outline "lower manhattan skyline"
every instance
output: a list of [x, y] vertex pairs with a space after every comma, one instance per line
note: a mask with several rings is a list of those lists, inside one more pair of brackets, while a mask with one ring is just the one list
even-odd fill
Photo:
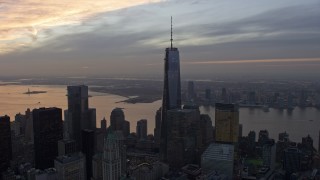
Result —
[[320, 89], [319, 72], [320, 58], [318, 41], [320, 37], [318, 20], [320, 16], [318, 1], [252, 1], [192, 0], [153, 0], [76, 2], [27, 0], [13, 1], [3, 0], [0, 4], [0, 18], [3, 22], [0, 28], [0, 155], [0, 180], [199, 180], [243, 180], [250, 179], [271, 180], [320, 179]]

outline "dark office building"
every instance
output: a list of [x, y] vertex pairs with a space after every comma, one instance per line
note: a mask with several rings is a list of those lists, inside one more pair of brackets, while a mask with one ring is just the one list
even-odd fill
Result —
[[129, 136], [130, 132], [130, 122], [126, 120], [125, 119], [123, 126], [123, 130], [122, 131], [125, 138]]
[[226, 104], [216, 103], [215, 112], [215, 139], [217, 142], [232, 143], [236, 143], [238, 142], [239, 134], [239, 109], [238, 105], [234, 104]]
[[80, 150], [82, 146], [81, 143], [82, 142], [81, 137], [81, 130], [84, 129], [88, 129], [95, 130], [96, 126], [96, 109], [92, 108], [89, 108], [88, 91], [88, 86], [82, 85], [78, 86], [68, 86], [67, 89], [68, 95], [67, 93], [68, 99], [68, 108], [65, 112], [65, 123], [67, 123], [68, 131], [69, 135], [70, 133], [70, 138], [75, 140], [77, 144], [77, 149]]
[[62, 139], [64, 140], [59, 140], [58, 142], [58, 146], [59, 156], [67, 155], [72, 154], [76, 152], [77, 152], [77, 148], [76, 143], [74, 140], [68, 139]]
[[147, 121], [146, 119], [142, 119], [137, 122], [136, 131], [137, 136], [139, 140], [146, 140], [147, 138]]
[[265, 143], [266, 145], [266, 143], [269, 139], [269, 132], [266, 130], [260, 130], [259, 133], [258, 144], [262, 147]]
[[63, 139], [63, 129], [62, 114], [62, 110], [58, 108], [42, 108], [38, 109], [33, 109], [33, 120], [34, 140], [35, 162], [35, 167], [38, 169], [46, 169], [54, 166], [54, 160], [58, 155], [58, 141]]
[[256, 135], [255, 131], [250, 131], [248, 134], [249, 146], [251, 151], [254, 151], [256, 146]]
[[160, 144], [161, 130], [161, 108], [157, 110], [155, 118], [155, 123], [154, 134], [155, 142], [158, 148]]
[[107, 122], [105, 118], [102, 120], [101, 121], [101, 130], [104, 132], [106, 132], [107, 128]]
[[110, 126], [111, 130], [115, 131], [120, 130], [118, 131], [122, 131], [123, 124], [125, 120], [125, 118], [123, 110], [120, 108], [116, 108], [112, 110], [110, 117]]
[[168, 127], [167, 138], [168, 136], [167, 143], [168, 141], [167, 150], [167, 157], [166, 161], [168, 162], [169, 166], [175, 169], [179, 169], [187, 164], [191, 164], [196, 163], [197, 159], [197, 153], [200, 148], [202, 143], [201, 134], [199, 133], [200, 125], [199, 120], [200, 122], [200, 112], [195, 109], [178, 109], [174, 110], [169, 110], [167, 115], [168, 121]]
[[130, 122], [125, 120], [125, 116], [123, 110], [120, 108], [116, 108], [112, 110], [110, 117], [110, 129], [113, 131], [122, 131], [124, 137], [127, 137], [130, 133]]
[[214, 139], [212, 138], [214, 137], [213, 134], [214, 132], [211, 119], [209, 115], [205, 114], [201, 114], [200, 117], [200, 126], [202, 141], [202, 145], [205, 147], [211, 143], [212, 143]]
[[12, 147], [11, 136], [10, 121], [10, 117], [8, 116], [0, 116], [0, 174], [1, 176], [1, 172], [8, 170], [7, 169], [10, 165], [10, 161], [12, 157]]
[[251, 131], [248, 133], [248, 137], [252, 143], [255, 143], [256, 141], [256, 135], [255, 131]]
[[297, 148], [291, 147], [293, 148], [288, 148], [284, 150], [283, 163], [283, 167], [286, 172], [288, 175], [298, 171], [300, 170], [301, 160], [301, 151]]
[[194, 101], [195, 100], [195, 96], [194, 83], [193, 81], [189, 81], [188, 84], [188, 100], [190, 101]]
[[90, 179], [92, 175], [92, 161], [94, 153], [95, 148], [94, 147], [94, 136], [95, 138], [94, 132], [93, 130], [85, 129], [81, 131], [82, 137], [82, 146], [81, 151], [85, 154], [86, 160], [86, 165], [87, 179], [90, 180]]
[[301, 146], [307, 150], [310, 150], [308, 151], [313, 152], [314, 147], [313, 146], [313, 140], [310, 136], [309, 134], [307, 137], [303, 137], [302, 139], [302, 143]]
[[239, 137], [240, 139], [243, 135], [243, 125], [241, 124], [239, 124]]
[[286, 132], [282, 132], [284, 133], [279, 133], [278, 138], [279, 141], [284, 142], [288, 142], [289, 140], [289, 134]]

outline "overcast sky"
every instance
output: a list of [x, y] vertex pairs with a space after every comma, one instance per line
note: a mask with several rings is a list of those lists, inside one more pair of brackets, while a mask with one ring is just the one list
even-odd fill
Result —
[[235, 0], [231, 1], [221, 0], [116, 0], [77, 1], [57, 0], [1, 0], [0, 5], [0, 76], [22, 75], [27, 76], [139, 76], [162, 77], [163, 70], [164, 49], [170, 45], [170, 16], [173, 16], [174, 46], [179, 48], [180, 52], [181, 69], [182, 77], [198, 76], [212, 78], [216, 76], [233, 76], [304, 77], [319, 77], [320, 71], [320, 0], [265, 0], [261, 1], [245, 0]]

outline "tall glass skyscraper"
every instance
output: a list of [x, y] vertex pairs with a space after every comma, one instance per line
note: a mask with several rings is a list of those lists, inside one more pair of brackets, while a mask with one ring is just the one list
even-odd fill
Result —
[[33, 118], [34, 144], [35, 166], [38, 169], [46, 169], [54, 166], [54, 160], [58, 155], [58, 141], [63, 139], [63, 127], [62, 114], [62, 110], [58, 108], [40, 108], [32, 110]]
[[172, 47], [166, 48], [165, 52], [164, 75], [164, 84], [162, 104], [161, 133], [161, 143], [160, 141], [161, 147], [160, 146], [161, 159], [166, 162], [167, 157], [166, 153], [167, 145], [167, 112], [168, 110], [177, 109], [181, 108], [181, 95], [180, 72], [180, 63], [179, 52], [178, 48], [174, 48], [172, 42], [173, 42], [172, 33], [172, 18], [171, 21], [171, 46]]
[[88, 93], [88, 86], [82, 85], [78, 85], [80, 86], [68, 86], [67, 89], [68, 95], [67, 93], [68, 99], [68, 109], [64, 111], [65, 115], [65, 120], [66, 132], [65, 133], [70, 135], [70, 138], [76, 141], [77, 145], [77, 150], [80, 150], [82, 146], [81, 130], [86, 129], [95, 130], [96, 126], [96, 109], [94, 108], [89, 108]]
[[238, 142], [239, 134], [239, 109], [238, 105], [234, 104], [226, 104], [216, 103], [215, 108], [215, 139], [217, 142], [228, 143], [236, 143]]

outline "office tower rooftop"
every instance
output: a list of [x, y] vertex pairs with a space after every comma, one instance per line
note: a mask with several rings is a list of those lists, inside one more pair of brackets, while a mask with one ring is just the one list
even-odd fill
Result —
[[63, 139], [58, 141], [58, 152], [59, 156], [71, 154], [75, 153], [77, 150], [76, 146], [76, 142], [74, 140], [70, 139]]
[[215, 143], [211, 143], [209, 146], [202, 155], [201, 158], [201, 166], [204, 174], [209, 174], [213, 171], [215, 171], [219, 173], [219, 174], [223, 174], [228, 176], [228, 179], [232, 179], [233, 175], [233, 170], [234, 164], [233, 166], [234, 156], [234, 145], [230, 144]]
[[86, 161], [84, 155], [81, 153], [74, 153], [74, 154], [59, 156], [55, 159], [55, 166], [54, 166], [58, 173], [58, 175], [57, 175], [59, 180], [67, 180], [71, 179], [84, 180], [86, 179], [86, 172], [85, 163]]

